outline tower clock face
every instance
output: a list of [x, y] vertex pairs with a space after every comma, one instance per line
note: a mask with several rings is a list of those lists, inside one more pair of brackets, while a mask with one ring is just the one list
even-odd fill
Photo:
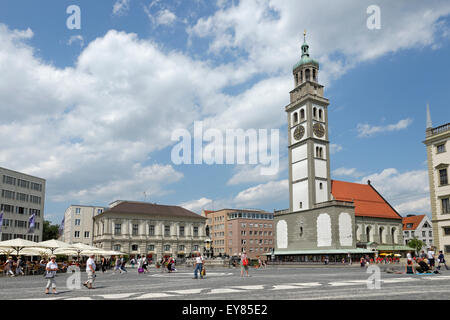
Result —
[[324, 136], [325, 132], [324, 126], [321, 124], [320, 123], [316, 123], [315, 125], [314, 123], [313, 129], [314, 133], [317, 137], [322, 138]]
[[297, 127], [294, 132], [294, 136], [295, 140], [301, 140], [305, 133], [305, 131], [304, 127], [300, 125], [300, 126]]

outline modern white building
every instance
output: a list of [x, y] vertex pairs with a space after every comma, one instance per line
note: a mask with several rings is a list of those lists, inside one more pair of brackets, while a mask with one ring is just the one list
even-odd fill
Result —
[[94, 216], [102, 213], [106, 208], [98, 206], [72, 205], [66, 209], [64, 216], [64, 229], [62, 241], [69, 243], [83, 243], [89, 245], [93, 245], [93, 234]]
[[430, 113], [428, 106], [427, 113], [427, 120], [426, 139], [424, 142], [427, 152], [430, 194], [434, 240], [434, 243], [438, 250], [443, 250], [446, 254], [450, 253], [450, 187], [448, 175], [449, 174], [450, 156], [450, 123], [433, 128]]
[[[45, 188], [46, 180], [23, 173], [0, 167], [0, 188], [1, 192], [0, 199], [0, 213], [3, 212], [2, 227], [0, 233], [1, 241], [9, 240], [19, 238], [37, 242], [42, 241], [44, 214]], [[29, 223], [30, 217], [34, 214], [35, 218], [35, 226], [34, 230], [29, 230]]]
[[433, 232], [432, 223], [430, 219], [427, 215], [409, 215], [403, 218], [403, 238], [406, 246], [411, 239], [416, 238], [424, 242], [424, 246], [422, 249], [426, 249], [434, 246], [433, 236]]

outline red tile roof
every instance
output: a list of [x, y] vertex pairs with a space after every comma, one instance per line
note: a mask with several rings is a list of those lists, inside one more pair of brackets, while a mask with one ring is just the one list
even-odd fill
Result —
[[403, 219], [388, 202], [370, 185], [346, 182], [342, 181], [332, 180], [331, 192], [335, 199], [341, 201], [349, 201], [354, 202], [355, 208], [355, 216], [361, 216], [392, 219]]
[[[417, 215], [419, 216], [404, 217], [402, 222], [403, 224], [403, 230], [416, 230], [422, 220], [424, 219], [425, 215]], [[408, 223], [413, 225], [409, 228], [406, 227]]]

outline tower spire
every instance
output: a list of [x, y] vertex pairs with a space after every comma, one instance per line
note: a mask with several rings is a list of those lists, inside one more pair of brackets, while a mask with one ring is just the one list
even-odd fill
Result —
[[427, 127], [425, 128], [429, 129], [427, 128], [432, 128], [432, 122], [430, 113], [429, 102], [427, 105], [427, 120], [426, 125]]

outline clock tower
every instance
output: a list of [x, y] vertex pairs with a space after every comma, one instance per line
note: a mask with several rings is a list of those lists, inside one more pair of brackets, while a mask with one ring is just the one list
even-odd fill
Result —
[[288, 118], [289, 137], [288, 141], [289, 155], [289, 180], [290, 202], [290, 212], [313, 209], [315, 204], [331, 200], [331, 189], [329, 151], [328, 116], [327, 109], [330, 101], [323, 96], [324, 87], [318, 83], [319, 63], [311, 58], [309, 54], [309, 47], [306, 41], [306, 31], [303, 44], [301, 48], [302, 54], [301, 59], [293, 68], [294, 83], [295, 87], [290, 93], [290, 104], [285, 108]]

